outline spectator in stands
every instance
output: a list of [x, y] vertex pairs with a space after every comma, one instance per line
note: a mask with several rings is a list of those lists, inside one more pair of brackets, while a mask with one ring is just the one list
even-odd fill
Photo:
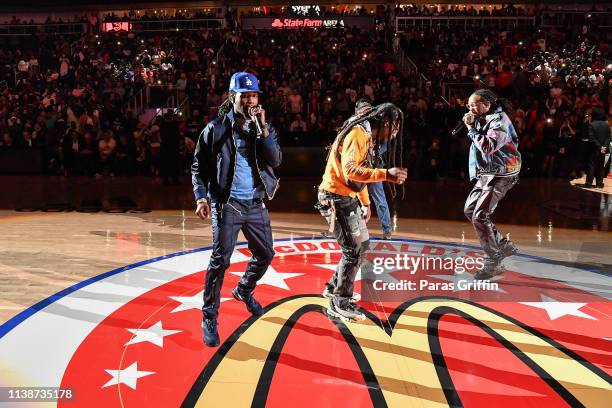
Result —
[[610, 126], [606, 120], [606, 115], [603, 109], [599, 108], [593, 108], [592, 120], [588, 128], [588, 133], [591, 144], [590, 147], [588, 167], [586, 182], [584, 187], [593, 187], [592, 183], [595, 178], [597, 188], [604, 188], [603, 180], [604, 176], [605, 155], [610, 153], [610, 143], [612, 140], [612, 132]]
[[13, 142], [10, 133], [6, 132], [2, 134], [2, 140], [0, 140], [0, 149], [7, 150], [13, 147]]
[[109, 175], [114, 176], [114, 164], [116, 149], [117, 144], [113, 134], [112, 130], [108, 129], [103, 132], [103, 138], [98, 142], [99, 158], [99, 174], [104, 175]]
[[307, 125], [300, 114], [298, 113], [295, 117], [290, 126], [290, 127], [289, 131], [294, 133], [298, 132], [299, 133], [305, 133], [307, 130]]
[[[86, 130], [82, 137], [79, 136], [75, 137], [79, 140], [78, 145], [78, 153], [79, 157], [78, 162], [78, 173], [87, 176], [94, 176], [98, 171], [98, 145], [94, 139], [92, 131]], [[73, 131], [72, 133], [77, 133], [78, 132]]]

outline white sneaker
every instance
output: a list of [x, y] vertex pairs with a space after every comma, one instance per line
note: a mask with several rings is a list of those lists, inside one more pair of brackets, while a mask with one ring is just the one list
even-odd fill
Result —
[[365, 320], [365, 315], [358, 310], [353, 304], [349, 303], [348, 302], [347, 307], [343, 308], [339, 306], [335, 305], [334, 299], [332, 299], [328, 308], [327, 311], [328, 316], [339, 319], [346, 322], [357, 322]]

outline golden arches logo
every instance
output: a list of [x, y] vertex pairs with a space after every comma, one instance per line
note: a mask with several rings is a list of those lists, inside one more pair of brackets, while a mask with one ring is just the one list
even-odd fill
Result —
[[[406, 303], [397, 308], [386, 323], [369, 314], [365, 322], [353, 324], [336, 323], [351, 348], [368, 386], [373, 405], [383, 407], [405, 407], [420, 406], [435, 407], [462, 406], [444, 362], [437, 334], [439, 319], [446, 314], [456, 314], [471, 321], [496, 339], [542, 378], [571, 406], [604, 407], [611, 396], [610, 378], [606, 373], [549, 338], [511, 318], [481, 305], [450, 298], [428, 298]], [[309, 312], [324, 312], [328, 301], [318, 296], [297, 296], [280, 301], [268, 307], [265, 315], [250, 320], [233, 334], [207, 365], [187, 396], [183, 406], [210, 407], [222, 406], [239, 407], [265, 406], [268, 390], [279, 355], [288, 335], [299, 318]], [[241, 391], [235, 391], [238, 384]]]

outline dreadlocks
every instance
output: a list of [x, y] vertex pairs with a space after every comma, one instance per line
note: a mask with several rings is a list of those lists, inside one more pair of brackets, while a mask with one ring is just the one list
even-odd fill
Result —
[[[385, 126], [389, 126], [390, 131], [396, 122], [399, 126], [398, 137], [388, 141], [388, 147], [385, 160], [388, 168], [397, 167], [403, 167], [403, 125], [404, 117], [403, 113], [398, 107], [391, 103], [385, 103], [372, 107], [367, 101], [359, 100], [360, 105], [356, 106], [356, 110], [358, 113], [343, 123], [343, 124], [338, 130], [338, 134], [334, 143], [338, 146], [341, 146], [344, 139], [353, 127], [367, 121], [372, 125], [377, 126], [376, 138], [373, 140], [375, 153], [377, 153], [380, 145], [380, 136], [382, 131]], [[397, 193], [395, 184], [389, 183], [392, 198], [396, 197]], [[405, 190], [402, 184], [402, 200], [404, 197]]]
[[229, 94], [228, 99], [227, 99], [223, 102], [219, 108], [218, 116], [222, 116], [230, 112], [233, 108], [233, 103], [235, 98], [236, 92], [234, 92], [230, 91]]
[[498, 108], [501, 108], [510, 118], [514, 118], [514, 110], [511, 103], [507, 100], [503, 98], [498, 98], [496, 94], [490, 90], [485, 88], [477, 89], [473, 94], [478, 96], [486, 101], [491, 105], [491, 113]]

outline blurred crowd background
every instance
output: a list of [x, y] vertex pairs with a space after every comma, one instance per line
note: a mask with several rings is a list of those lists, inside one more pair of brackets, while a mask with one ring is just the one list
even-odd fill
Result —
[[[249, 71], [258, 76], [263, 90], [262, 103], [272, 124], [278, 129], [281, 146], [294, 149], [323, 149], [334, 139], [336, 130], [353, 111], [355, 101], [365, 96], [374, 102], [392, 101], [405, 112], [405, 159], [411, 179], [434, 179], [442, 177], [466, 177], [469, 140], [463, 132], [453, 137], [450, 133], [466, 110], [467, 97], [475, 88], [488, 87], [512, 101], [527, 176], [573, 178], [583, 175], [592, 150], [587, 128], [591, 120], [610, 120], [612, 112], [610, 88], [612, 77], [608, 27], [598, 19], [606, 10], [583, 11], [581, 24], [543, 29], [541, 25], [546, 8], [535, 11], [513, 6], [482, 8], [453, 6], [433, 7], [415, 6], [376, 8], [373, 28], [306, 28], [291, 30], [255, 30], [240, 26], [245, 17], [277, 16], [277, 11], [258, 8], [246, 13], [229, 10], [178, 11], [172, 14], [130, 11], [100, 15], [83, 14], [67, 20], [49, 18], [43, 23], [50, 26], [79, 23], [83, 33], [40, 34], [40, 24], [14, 16], [0, 27], [0, 33], [37, 26], [30, 35], [0, 35], [0, 156], [5, 162], [31, 160], [34, 174], [104, 177], [118, 175], [161, 176], [168, 184], [187, 173], [197, 138], [204, 124], [216, 116], [218, 108], [227, 97], [228, 80], [234, 71]], [[159, 24], [170, 21], [184, 25], [155, 31], [100, 31], [102, 23]], [[368, 16], [364, 8], [334, 10], [333, 15]], [[397, 22], [405, 18], [401, 31]]]

